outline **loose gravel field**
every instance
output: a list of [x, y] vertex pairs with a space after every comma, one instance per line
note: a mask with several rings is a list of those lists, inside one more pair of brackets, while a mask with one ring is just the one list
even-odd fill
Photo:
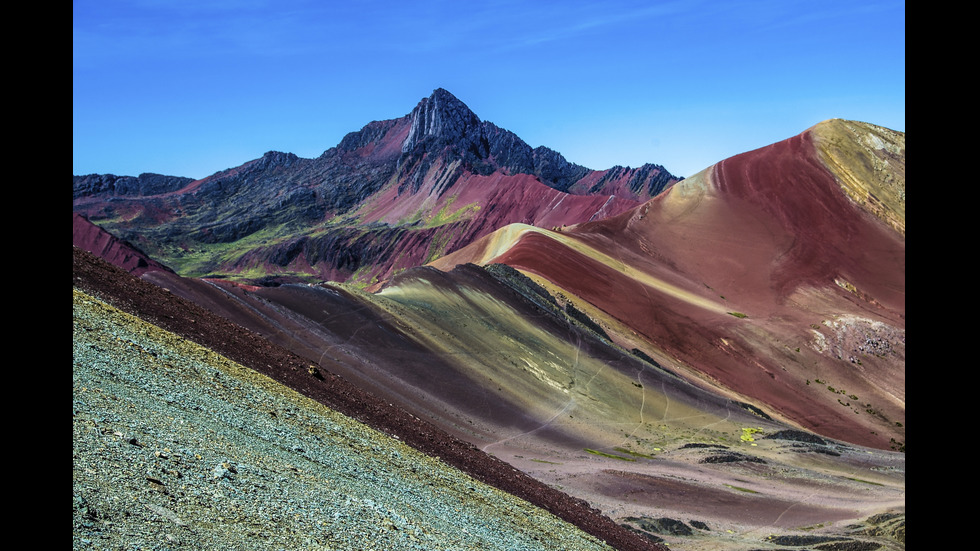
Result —
[[539, 508], [482, 483], [379, 432], [339, 414], [217, 354], [113, 308], [75, 288], [73, 292], [73, 549], [609, 549], [602, 542]]

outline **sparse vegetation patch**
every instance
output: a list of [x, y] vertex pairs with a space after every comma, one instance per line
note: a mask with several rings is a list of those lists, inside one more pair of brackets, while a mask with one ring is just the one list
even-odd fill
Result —
[[588, 448], [585, 448], [584, 451], [591, 454], [614, 459], [631, 462], [635, 462], [635, 459], [627, 457], [623, 457], [618, 455], [608, 453]]

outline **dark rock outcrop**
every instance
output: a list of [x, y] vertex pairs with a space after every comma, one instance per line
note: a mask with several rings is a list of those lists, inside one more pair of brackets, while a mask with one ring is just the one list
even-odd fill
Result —
[[690, 536], [694, 534], [692, 528], [682, 521], [666, 517], [659, 518], [643, 517], [628, 517], [623, 519], [638, 526], [641, 530], [652, 533], [679, 536]]
[[446, 144], [468, 144], [479, 140], [480, 120], [469, 108], [446, 90], [439, 88], [429, 97], [422, 100], [413, 110], [410, 116], [412, 123], [408, 136], [402, 146], [402, 152], [407, 153], [428, 139]]
[[156, 195], [174, 192], [184, 187], [194, 180], [190, 178], [144, 173], [136, 177], [128, 176], [118, 176], [111, 174], [94, 174], [79, 176], [73, 176], [73, 199], [94, 196], [122, 196], [127, 197]]
[[786, 429], [764, 437], [765, 439], [785, 440], [822, 445], [829, 444], [826, 440], [814, 434], [804, 431], [792, 429]]
[[712, 455], [702, 458], [698, 463], [707, 464], [733, 463], [740, 462], [745, 462], [766, 464], [765, 460], [759, 457], [746, 455], [741, 453], [728, 451], [724, 453]]
[[638, 196], [643, 197], [647, 196], [654, 197], [678, 181], [676, 177], [670, 174], [663, 166], [652, 164], [645, 164], [639, 168], [633, 169], [628, 167], [616, 166], [612, 168], [589, 189], [589, 193], [600, 193], [608, 190], [610, 184], [619, 180], [625, 181], [626, 187], [629, 191]]
[[558, 152], [543, 146], [539, 146], [533, 150], [533, 158], [534, 174], [538, 175], [543, 181], [552, 182], [552, 187], [562, 191], [568, 192], [572, 185], [583, 178], [592, 171], [585, 167], [569, 162]]

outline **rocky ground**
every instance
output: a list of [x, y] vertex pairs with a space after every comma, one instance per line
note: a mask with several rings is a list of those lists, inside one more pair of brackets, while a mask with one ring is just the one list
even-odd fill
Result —
[[605, 544], [543, 510], [483, 483], [390, 437], [339, 414], [217, 354], [121, 312], [88, 295], [75, 290], [73, 299], [73, 549], [116, 549], [604, 549]]
[[[607, 519], [585, 503], [553, 489], [407, 413], [363, 393], [333, 375], [309, 370], [309, 363], [153, 285], [134, 278], [74, 248], [73, 403], [73, 546], [84, 548], [354, 549], [575, 549], [602, 548], [602, 540], [619, 549], [657, 549], [657, 545]], [[100, 297], [181, 335], [159, 332], [122, 313], [109, 310]], [[373, 432], [325, 407], [324, 403], [393, 436]], [[297, 395], [261, 376], [263, 371], [306, 396]], [[207, 348], [198, 347], [179, 337], [190, 337]], [[587, 534], [556, 518], [572, 522]]]

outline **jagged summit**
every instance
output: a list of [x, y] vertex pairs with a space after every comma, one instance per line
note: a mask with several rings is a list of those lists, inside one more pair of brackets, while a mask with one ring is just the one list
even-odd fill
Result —
[[427, 98], [423, 98], [410, 114], [412, 125], [408, 136], [403, 143], [401, 152], [408, 152], [427, 137], [434, 137], [446, 142], [464, 141], [475, 133], [479, 132], [481, 121], [465, 104], [443, 88], [438, 88]]
[[461, 101], [445, 89], [439, 87], [428, 97], [422, 99], [409, 116], [411, 128], [401, 148], [402, 154], [421, 153], [439, 154], [444, 151], [461, 160], [467, 170], [484, 175], [500, 170], [513, 174], [526, 174], [536, 176], [549, 187], [574, 194], [596, 194], [615, 195], [636, 200], [645, 200], [651, 198], [681, 179], [671, 174], [661, 165], [649, 164], [633, 169], [618, 166], [604, 171], [596, 171], [568, 161], [558, 152], [544, 146], [533, 148], [517, 135], [489, 121], [483, 121]]

